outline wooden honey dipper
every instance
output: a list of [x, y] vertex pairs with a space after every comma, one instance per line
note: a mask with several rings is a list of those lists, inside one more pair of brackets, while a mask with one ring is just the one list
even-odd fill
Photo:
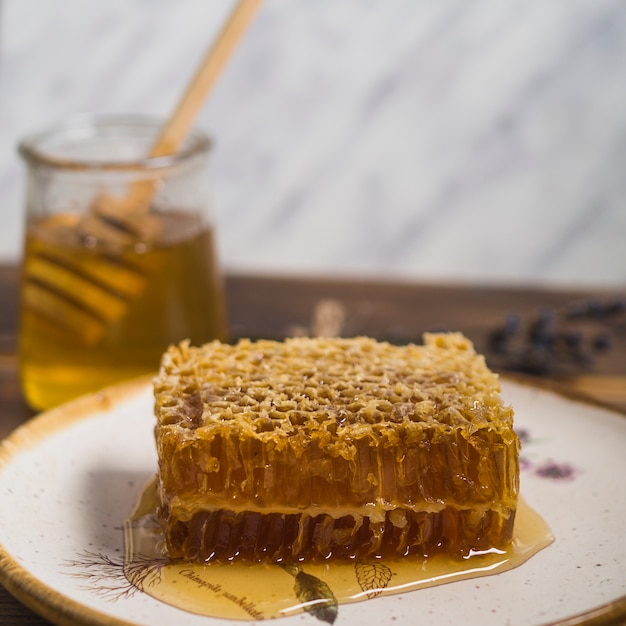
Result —
[[[139, 268], [124, 267], [104, 253], [92, 261], [88, 275], [69, 249], [66, 253], [58, 246], [48, 249], [44, 243], [41, 251], [28, 258], [24, 267], [23, 304], [44, 317], [51, 323], [81, 336], [85, 343], [95, 344], [106, 330], [106, 326], [123, 316], [133, 298], [139, 297], [148, 279], [146, 273]], [[195, 118], [207, 95], [249, 24], [262, 0], [239, 0], [217, 38], [209, 49], [170, 117], [164, 125], [148, 156], [152, 158], [175, 154], [188, 134]], [[75, 227], [83, 241], [92, 238], [101, 242], [125, 246], [134, 242], [150, 243], [159, 237], [161, 226], [159, 220], [149, 212], [155, 190], [154, 181], [146, 179], [133, 182], [124, 197], [98, 196]], [[102, 303], [97, 316], [89, 314], [89, 306], [94, 300]]]

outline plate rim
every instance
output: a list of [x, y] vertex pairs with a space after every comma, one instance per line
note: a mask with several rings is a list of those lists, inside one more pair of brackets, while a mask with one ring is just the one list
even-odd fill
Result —
[[[114, 617], [72, 599], [50, 587], [29, 572], [7, 552], [0, 537], [0, 584], [20, 602], [43, 618], [61, 626], [132, 626], [131, 622]], [[0, 442], [0, 474], [11, 461], [14, 455], [29, 446], [35, 445], [50, 435], [92, 416], [95, 411], [105, 411], [114, 404], [141, 392], [154, 376], [148, 375], [126, 381], [103, 389], [97, 392], [80, 397], [39, 414], [19, 426]]]
[[[0, 537], [0, 583], [13, 597], [43, 618], [61, 626], [132, 626], [132, 622], [109, 615], [73, 599], [54, 589], [29, 572], [7, 552]], [[0, 442], [0, 474], [11, 461], [14, 455], [26, 447], [35, 445], [49, 435], [93, 416], [94, 412], [107, 410], [112, 406], [144, 391], [154, 376], [147, 375], [117, 384], [78, 398], [35, 416], [19, 426]], [[544, 623], [543, 626], [608, 626], [618, 619], [626, 619], [626, 594], [619, 597], [563, 619]], [[564, 387], [555, 381], [533, 380], [526, 377], [506, 374], [499, 376], [501, 380], [521, 386], [538, 389], [561, 397], [572, 402], [579, 402], [626, 418], [626, 411]]]

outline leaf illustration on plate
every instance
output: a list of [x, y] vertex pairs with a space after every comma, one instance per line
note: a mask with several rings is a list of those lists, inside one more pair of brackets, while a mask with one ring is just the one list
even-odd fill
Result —
[[302, 604], [304, 610], [310, 613], [320, 620], [333, 625], [338, 613], [338, 603], [334, 594], [328, 585], [320, 579], [303, 571], [300, 567], [292, 565], [280, 565], [284, 570], [289, 573], [295, 578], [294, 591], [297, 597]]
[[381, 563], [355, 563], [355, 571], [357, 580], [361, 588], [367, 595], [370, 599], [380, 595], [387, 586], [392, 576], [392, 572], [389, 567]]

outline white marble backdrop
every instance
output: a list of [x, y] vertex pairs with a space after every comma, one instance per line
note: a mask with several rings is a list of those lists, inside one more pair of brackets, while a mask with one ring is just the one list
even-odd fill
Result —
[[[626, 1], [612, 0], [267, 0], [204, 108], [198, 124], [215, 136], [217, 144], [212, 165], [221, 255], [226, 269], [261, 272], [370, 275], [427, 280], [626, 287]], [[21, 251], [23, 170], [14, 149], [18, 136], [82, 111], [168, 113], [234, 0], [2, 0], [0, 16], [0, 260], [18, 260]]]

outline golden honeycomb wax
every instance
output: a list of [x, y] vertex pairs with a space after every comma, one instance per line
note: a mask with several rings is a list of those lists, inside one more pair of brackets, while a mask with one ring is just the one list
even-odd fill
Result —
[[242, 340], [234, 346], [215, 341], [195, 348], [186, 343], [171, 347], [164, 355], [154, 388], [161, 513], [169, 556], [193, 561], [230, 560], [289, 562], [335, 558], [364, 559], [414, 554], [424, 557], [439, 553], [461, 558], [473, 552], [505, 547], [511, 540], [519, 489], [518, 440], [513, 430], [513, 411], [501, 399], [499, 381], [463, 334], [425, 334], [424, 345], [397, 346], [367, 338], [291, 338], [283, 342]]

